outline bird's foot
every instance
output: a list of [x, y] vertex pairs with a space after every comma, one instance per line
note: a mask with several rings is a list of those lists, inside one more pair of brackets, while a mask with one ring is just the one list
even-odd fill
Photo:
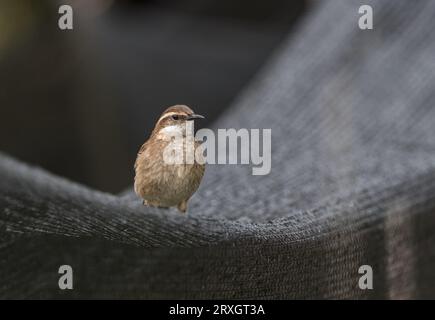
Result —
[[161, 209], [169, 209], [169, 207], [161, 206], [150, 203], [146, 200], [143, 200], [142, 202], [143, 206], [152, 207], [158, 208]]
[[184, 200], [178, 204], [177, 209], [182, 213], [186, 213], [187, 209], [187, 200]]

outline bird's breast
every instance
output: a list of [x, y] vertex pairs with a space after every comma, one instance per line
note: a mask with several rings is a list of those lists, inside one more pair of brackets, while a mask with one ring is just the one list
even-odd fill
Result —
[[[188, 199], [198, 188], [204, 173], [205, 166], [195, 162], [193, 163], [168, 164], [163, 155], [165, 148], [171, 148], [175, 152], [186, 153], [186, 141], [181, 141], [178, 144], [174, 142], [169, 146], [170, 142], [162, 140], [159, 141], [155, 140], [144, 148], [144, 152], [138, 157], [135, 180], [135, 190], [141, 197], [152, 202], [168, 206], [176, 205], [182, 201]], [[194, 148], [198, 147], [198, 143], [194, 143]]]

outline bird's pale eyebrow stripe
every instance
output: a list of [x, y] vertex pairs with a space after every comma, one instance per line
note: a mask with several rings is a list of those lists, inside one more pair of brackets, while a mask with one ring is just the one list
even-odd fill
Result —
[[157, 122], [159, 122], [163, 119], [173, 115], [180, 115], [180, 113], [176, 112], [170, 112], [163, 114], [159, 119]]

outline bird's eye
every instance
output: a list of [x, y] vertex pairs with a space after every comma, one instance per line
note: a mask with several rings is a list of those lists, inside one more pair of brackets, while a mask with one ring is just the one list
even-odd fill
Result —
[[172, 115], [172, 119], [175, 120], [179, 120], [179, 116], [177, 115]]

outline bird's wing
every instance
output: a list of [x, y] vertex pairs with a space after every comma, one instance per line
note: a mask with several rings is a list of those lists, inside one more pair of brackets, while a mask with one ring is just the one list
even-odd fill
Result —
[[136, 160], [134, 166], [134, 168], [135, 170], [138, 164], [138, 160], [140, 155], [144, 152], [146, 148], [147, 142], [145, 142], [141, 147], [138, 152], [137, 155]]

